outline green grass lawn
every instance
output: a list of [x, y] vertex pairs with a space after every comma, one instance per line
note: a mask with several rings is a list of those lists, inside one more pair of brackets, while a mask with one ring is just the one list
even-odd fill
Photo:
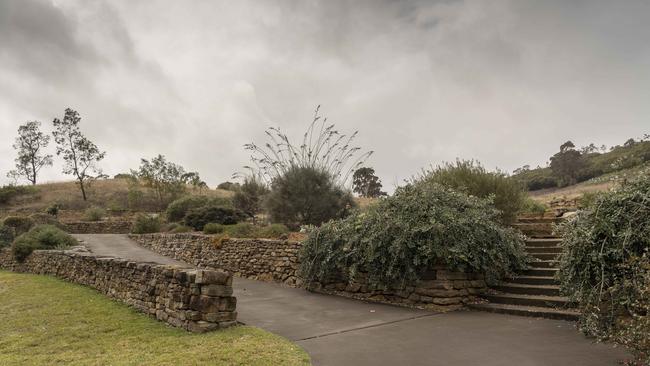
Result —
[[309, 357], [301, 348], [285, 339], [254, 327], [242, 326], [204, 334], [194, 334], [166, 325], [109, 298], [89, 288], [69, 283], [50, 277], [0, 271], [0, 365], [257, 365], [309, 365]]

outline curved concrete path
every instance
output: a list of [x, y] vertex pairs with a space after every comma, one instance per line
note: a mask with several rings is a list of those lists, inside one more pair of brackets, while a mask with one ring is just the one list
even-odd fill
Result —
[[[502, 366], [506, 365], [527, 366], [586, 366], [617, 365], [619, 360], [630, 357], [624, 349], [595, 343], [578, 332], [572, 322], [478, 312], [460, 311], [443, 314], [391, 306], [366, 303], [339, 297], [312, 293], [299, 289], [284, 287], [276, 284], [236, 278], [233, 285], [237, 301], [238, 320], [246, 324], [256, 326], [286, 337], [304, 348], [311, 355], [314, 365], [381, 365]], [[167, 264], [189, 265], [160, 255], [139, 246], [124, 235], [92, 234], [88, 235], [75, 235], [92, 251], [101, 255], [116, 256], [129, 259]]]

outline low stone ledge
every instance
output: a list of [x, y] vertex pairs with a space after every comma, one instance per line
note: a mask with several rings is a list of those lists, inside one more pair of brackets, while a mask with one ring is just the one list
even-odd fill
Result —
[[96, 256], [78, 247], [71, 250], [36, 250], [23, 262], [16, 262], [8, 249], [0, 250], [0, 268], [21, 272], [50, 275], [75, 283], [91, 287], [106, 295], [129, 305], [142, 312], [174, 326], [193, 332], [204, 332], [231, 326], [236, 324], [236, 298], [232, 296], [232, 276], [227, 273], [211, 270], [198, 270], [182, 267], [130, 261], [118, 258]]
[[61, 223], [65, 231], [75, 234], [127, 234], [131, 232], [132, 222], [127, 220], [104, 220], [102, 221], [70, 221]]

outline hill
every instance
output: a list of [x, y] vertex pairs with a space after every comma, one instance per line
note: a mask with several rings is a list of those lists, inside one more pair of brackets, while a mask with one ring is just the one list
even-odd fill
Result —
[[[105, 179], [92, 182], [88, 190], [88, 201], [83, 201], [79, 188], [75, 182], [61, 182], [40, 184], [33, 186], [4, 187], [5, 195], [0, 198], [0, 217], [16, 214], [25, 215], [44, 211], [49, 207], [55, 204], [59, 207], [59, 216], [64, 219], [69, 218], [78, 218], [88, 207], [98, 207], [106, 209], [111, 215], [120, 215], [126, 213], [161, 211], [166, 206], [166, 202], [162, 208], [153, 189], [137, 184], [128, 179], [119, 179]], [[186, 193], [192, 195], [202, 195], [222, 197], [231, 197], [234, 192], [221, 189], [198, 189], [187, 185]]]

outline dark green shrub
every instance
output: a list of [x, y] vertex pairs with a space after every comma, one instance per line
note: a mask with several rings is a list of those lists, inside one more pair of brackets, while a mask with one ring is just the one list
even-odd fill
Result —
[[17, 236], [27, 232], [35, 225], [34, 220], [28, 217], [18, 216], [9, 216], [4, 219], [3, 224], [5, 226], [13, 228]]
[[59, 205], [55, 203], [55, 204], [50, 205], [46, 210], [45, 212], [49, 215], [54, 216], [54, 217], [58, 216], [59, 209]]
[[210, 205], [192, 209], [186, 214], [183, 220], [183, 224], [192, 227], [198, 231], [202, 231], [205, 225], [209, 223], [217, 223], [226, 225], [235, 224], [242, 220], [244, 218], [244, 214], [232, 208]]
[[0, 188], [0, 205], [4, 205], [9, 203], [12, 198], [17, 197], [23, 195], [32, 194], [36, 192], [37, 188], [30, 186], [25, 186], [7, 185]]
[[261, 211], [262, 207], [263, 198], [269, 191], [267, 187], [256, 179], [250, 178], [246, 178], [244, 182], [236, 192], [233, 198], [233, 204], [235, 208], [243, 212], [252, 218]]
[[520, 184], [500, 171], [489, 172], [476, 161], [457, 160], [454, 164], [448, 163], [424, 172], [419, 178], [415, 180], [414, 184], [425, 184], [437, 183], [447, 187], [462, 191], [470, 195], [482, 198], [492, 197], [494, 206], [501, 211], [500, 217], [502, 222], [506, 224], [514, 222], [517, 214], [523, 208], [527, 195]]
[[87, 209], [86, 209], [84, 213], [84, 216], [85, 220], [90, 221], [100, 221], [106, 216], [106, 212], [104, 209], [97, 207], [91, 207]]
[[210, 205], [213, 206], [219, 206], [232, 208], [233, 206], [232, 202], [229, 198], [198, 196], [186, 196], [173, 201], [167, 208], [166, 213], [168, 221], [173, 222], [181, 221], [190, 210]]
[[217, 188], [220, 189], [232, 191], [236, 191], [240, 188], [240, 184], [227, 181], [219, 184], [218, 184]]
[[289, 229], [285, 225], [281, 224], [273, 224], [259, 228], [258, 233], [258, 237], [265, 238], [279, 238], [289, 233]]
[[537, 201], [529, 197], [527, 197], [524, 201], [521, 211], [523, 213], [533, 214], [538, 215], [544, 215], [548, 207], [544, 204]]
[[14, 229], [11, 227], [0, 225], [0, 248], [6, 247], [10, 245], [13, 241], [15, 236], [14, 233]]
[[204, 226], [203, 231], [206, 234], [218, 234], [223, 233], [225, 229], [225, 225], [220, 224], [216, 223], [209, 223]]
[[257, 237], [258, 228], [252, 224], [248, 223], [238, 223], [233, 225], [228, 225], [224, 227], [224, 231], [229, 237], [238, 238], [250, 238]]
[[547, 168], [542, 168], [523, 170], [510, 178], [520, 182], [527, 190], [531, 191], [549, 188], [554, 188], [558, 186], [558, 181], [550, 168], [546, 167]]
[[318, 225], [331, 219], [345, 217], [355, 205], [353, 198], [350, 192], [343, 189], [336, 185], [333, 178], [326, 172], [317, 169], [293, 167], [287, 170], [285, 174], [276, 178], [272, 184], [271, 190], [265, 201], [265, 206], [270, 216], [272, 221], [285, 224], [290, 227], [296, 227], [306, 224]]
[[300, 255], [301, 275], [308, 281], [316, 280], [323, 282], [340, 277], [352, 279], [359, 273], [366, 273], [369, 284], [383, 288], [400, 287], [420, 279], [421, 274], [436, 265], [443, 264], [453, 270], [482, 272], [490, 282], [525, 268], [527, 259], [522, 236], [511, 228], [505, 228], [499, 224], [499, 212], [492, 206], [490, 201], [462, 193], [435, 183], [403, 186], [397, 189], [393, 196], [383, 199], [362, 212], [358, 212], [342, 220], [333, 220], [312, 231], [304, 244]]
[[57, 227], [50, 225], [38, 225], [35, 226], [27, 232], [17, 237], [14, 241], [12, 247], [12, 252], [14, 256], [18, 261], [22, 261], [35, 250], [40, 249], [60, 249], [75, 245], [77, 244], [77, 240]]
[[591, 197], [586, 207], [578, 212], [574, 219], [560, 226], [559, 231], [563, 236], [559, 275], [563, 292], [579, 303], [581, 311], [580, 327], [586, 333], [602, 339], [610, 339], [626, 345], [636, 352], [641, 364], [650, 361], [650, 271], [650, 176], [644, 176], [616, 190]]
[[135, 219], [132, 228], [131, 232], [135, 234], [153, 233], [160, 232], [161, 228], [161, 219], [157, 216], [153, 216], [142, 214], [138, 214]]

